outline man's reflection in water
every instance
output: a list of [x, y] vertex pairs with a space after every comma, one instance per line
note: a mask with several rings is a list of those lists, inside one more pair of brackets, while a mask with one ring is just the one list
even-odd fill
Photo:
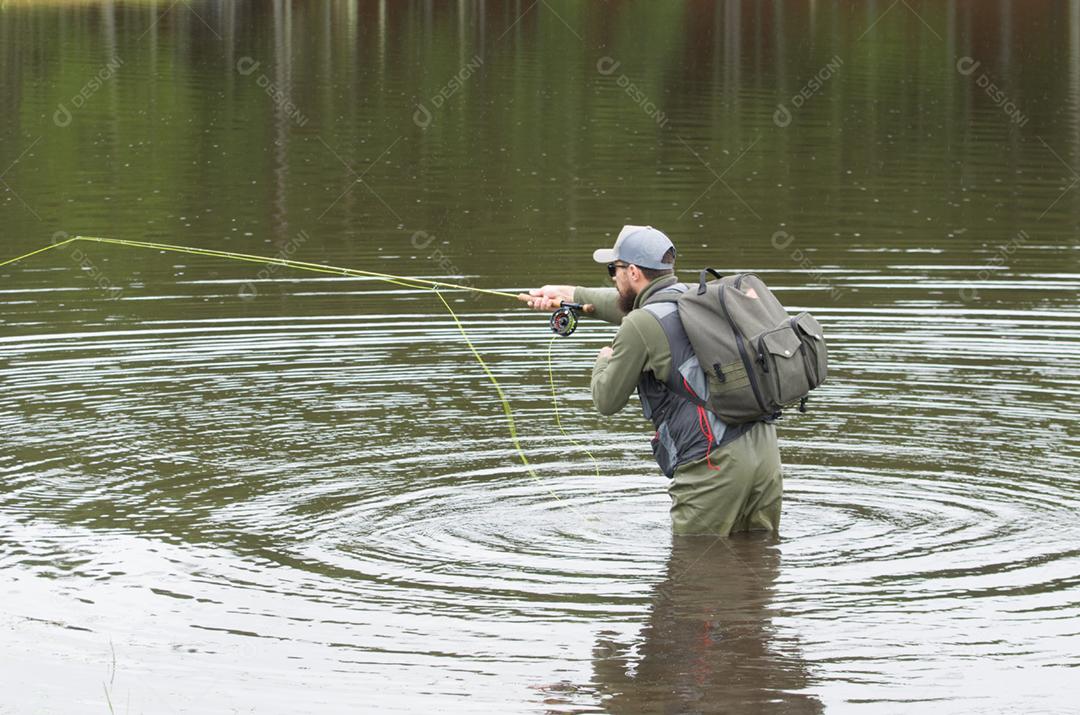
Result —
[[808, 678], [795, 641], [778, 641], [774, 636], [769, 607], [781, 555], [770, 537], [744, 534], [718, 540], [714, 537], [674, 537], [665, 581], [655, 589], [650, 617], [638, 641], [629, 646], [612, 641], [602, 633], [594, 650], [594, 685], [602, 696], [605, 709], [613, 713], [641, 713], [726, 712], [735, 713], [819, 713], [824, 709], [814, 696], [804, 693]]

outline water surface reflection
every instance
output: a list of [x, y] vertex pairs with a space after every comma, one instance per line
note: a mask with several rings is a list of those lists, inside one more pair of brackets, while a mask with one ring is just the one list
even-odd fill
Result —
[[719, 541], [710, 537], [674, 538], [664, 581], [653, 590], [650, 613], [638, 638], [627, 642], [610, 632], [601, 631], [594, 649], [594, 683], [609, 713], [665, 712], [816, 713], [824, 711], [818, 698], [806, 692], [810, 677], [795, 634], [779, 629], [773, 621], [779, 614], [773, 601], [774, 585], [780, 570], [781, 552], [771, 540], [754, 534]]
[[[635, 409], [601, 419], [590, 408], [589, 366], [612, 332], [590, 320], [554, 350], [563, 424], [600, 459], [599, 477], [582, 450], [561, 438], [552, 418], [545, 319], [489, 296], [452, 303], [506, 391], [539, 480], [524, 473], [510, 442], [501, 403], [439, 302], [428, 291], [97, 245], [0, 269], [0, 565], [4, 636], [0, 711], [102, 711], [113, 643], [119, 664], [115, 694], [133, 710], [351, 711], [358, 701], [397, 711], [468, 708], [499, 713], [551, 709], [805, 711], [856, 704], [890, 713], [933, 698], [936, 712], [1075, 710], [1069, 687], [1079, 669], [1080, 503], [1080, 240], [1080, 1], [578, 2], [230, 2], [0, 2], [0, 222], [4, 257], [37, 249], [59, 230], [265, 254], [510, 290], [545, 282], [608, 283], [588, 257], [625, 223], [653, 223], [673, 235], [687, 280], [703, 265], [760, 272], [789, 307], [815, 312], [830, 338], [830, 376], [805, 413], [779, 429], [786, 476], [782, 543], [669, 544], [666, 498]], [[114, 57], [124, 62], [61, 128], [52, 117]], [[979, 82], [985, 72], [1027, 119], [1016, 123]], [[834, 56], [835, 70], [807, 100], [792, 100]], [[468, 63], [478, 67], [446, 100], [433, 100]], [[424, 127], [413, 120], [420, 102], [432, 112]], [[969, 76], [956, 66], [964, 56], [981, 65]], [[792, 114], [786, 127], [773, 120], [781, 102]]]

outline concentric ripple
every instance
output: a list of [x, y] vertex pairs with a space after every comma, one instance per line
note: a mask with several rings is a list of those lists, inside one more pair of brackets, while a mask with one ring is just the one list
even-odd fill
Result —
[[[89, 689], [111, 659], [108, 642], [120, 640], [117, 677], [135, 683], [141, 670], [199, 679], [210, 669], [260, 681], [298, 661], [312, 672], [310, 705], [341, 703], [385, 676], [386, 699], [404, 708], [468, 692], [482, 710], [506, 701], [505, 682], [532, 689], [555, 708], [589, 709], [618, 690], [606, 667], [574, 645], [598, 639], [595, 652], [656, 668], [652, 648], [684, 636], [664, 615], [727, 606], [711, 615], [784, 692], [812, 692], [811, 682], [842, 689], [856, 681], [880, 703], [906, 700], [893, 690], [899, 668], [931, 698], [942, 685], [934, 670], [972, 659], [1021, 662], [1044, 673], [1066, 674], [1079, 665], [1069, 623], [1080, 614], [1076, 427], [1068, 389], [1080, 376], [1078, 320], [1068, 311], [997, 312], [984, 310], [813, 306], [829, 331], [833, 373], [806, 415], [784, 417], [780, 430], [787, 474], [783, 540], [778, 549], [726, 542], [687, 557], [668, 534], [666, 485], [649, 460], [645, 424], [632, 408], [609, 420], [592, 413], [587, 379], [593, 353], [613, 332], [594, 323], [555, 345], [553, 371], [568, 439], [554, 426], [545, 356], [550, 338], [541, 315], [461, 309], [465, 329], [509, 395], [528, 468], [513, 447], [500, 401], [448, 315], [424, 293], [365, 294], [358, 290], [356, 315], [309, 312], [283, 318], [218, 309], [205, 316], [90, 318], [77, 331], [50, 333], [47, 307], [0, 339], [0, 424], [8, 447], [0, 458], [0, 540], [17, 616], [7, 624], [19, 644], [62, 630], [64, 649], [96, 654], [74, 671]], [[976, 667], [972, 681], [950, 686], [960, 702], [977, 702], [999, 671]], [[291, 284], [300, 306], [327, 294], [301, 281]], [[199, 288], [215, 301], [226, 300], [234, 286], [221, 280]], [[38, 652], [15, 668], [42, 668], [55, 656]]]
[[[203, 297], [225, 308], [166, 319], [172, 298], [160, 298], [145, 319], [136, 300], [118, 316], [89, 310], [77, 330], [49, 332], [49, 302], [0, 340], [0, 424], [7, 447], [0, 458], [0, 537], [18, 616], [9, 625], [19, 644], [59, 629], [98, 657], [78, 671], [87, 684], [100, 677], [110, 639], [120, 636], [130, 679], [141, 669], [184, 675], [224, 665], [240, 678], [244, 659], [258, 660], [257, 683], [296, 660], [314, 673], [312, 703], [337, 703], [393, 671], [386, 700], [404, 708], [464, 691], [497, 710], [503, 683], [527, 684], [556, 708], [586, 709], [610, 697], [607, 669], [575, 649], [604, 624], [596, 648], [654, 668], [652, 633], [679, 640], [663, 613], [711, 608], [727, 599], [731, 623], [758, 622], [746, 641], [756, 664], [786, 691], [858, 683], [885, 703], [905, 700], [891, 689], [898, 669], [923, 692], [936, 692], [949, 663], [1019, 659], [1039, 673], [1012, 686], [1028, 692], [1044, 673], [1064, 674], [1079, 665], [1071, 621], [1080, 616], [1076, 413], [1068, 390], [1079, 377], [1080, 324], [1071, 310], [815, 306], [831, 339], [833, 374], [806, 414], [780, 422], [787, 484], [781, 569], [768, 550], [727, 542], [688, 556], [669, 536], [663, 480], [649, 461], [645, 423], [632, 408], [611, 419], [594, 416], [588, 391], [589, 365], [612, 329], [591, 323], [553, 348], [553, 368], [567, 436], [555, 429], [545, 356], [550, 338], [541, 315], [460, 309], [464, 327], [509, 396], [528, 467], [515, 451], [498, 396], [445, 311], [423, 292], [352, 293], [375, 310], [350, 316], [322, 311], [322, 301], [356, 282], [291, 282], [297, 314], [282, 319], [234, 301], [228, 280], [197, 284]], [[948, 696], [974, 703], [999, 671], [985, 666]], [[47, 652], [22, 664], [30, 670], [50, 660]], [[150, 653], [186, 652], [182, 661]]]

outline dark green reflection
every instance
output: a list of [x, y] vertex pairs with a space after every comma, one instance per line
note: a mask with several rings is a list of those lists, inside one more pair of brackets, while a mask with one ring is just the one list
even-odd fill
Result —
[[816, 697], [805, 692], [810, 679], [797, 642], [790, 636], [779, 637], [773, 625], [772, 591], [780, 569], [780, 550], [765, 536], [749, 535], [723, 540], [706, 537], [674, 537], [665, 580], [653, 590], [651, 612], [638, 640], [632, 643], [622, 643], [609, 633], [600, 635], [594, 648], [594, 684], [604, 698], [605, 707], [611, 713], [669, 712], [727, 712], [818, 713], [823, 707]]

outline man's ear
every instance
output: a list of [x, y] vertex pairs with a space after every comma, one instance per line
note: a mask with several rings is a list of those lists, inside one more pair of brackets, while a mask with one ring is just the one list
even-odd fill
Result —
[[632, 283], [636, 283], [640, 281], [643, 277], [641, 270], [638, 266], [634, 264], [630, 264], [626, 269], [630, 278]]

